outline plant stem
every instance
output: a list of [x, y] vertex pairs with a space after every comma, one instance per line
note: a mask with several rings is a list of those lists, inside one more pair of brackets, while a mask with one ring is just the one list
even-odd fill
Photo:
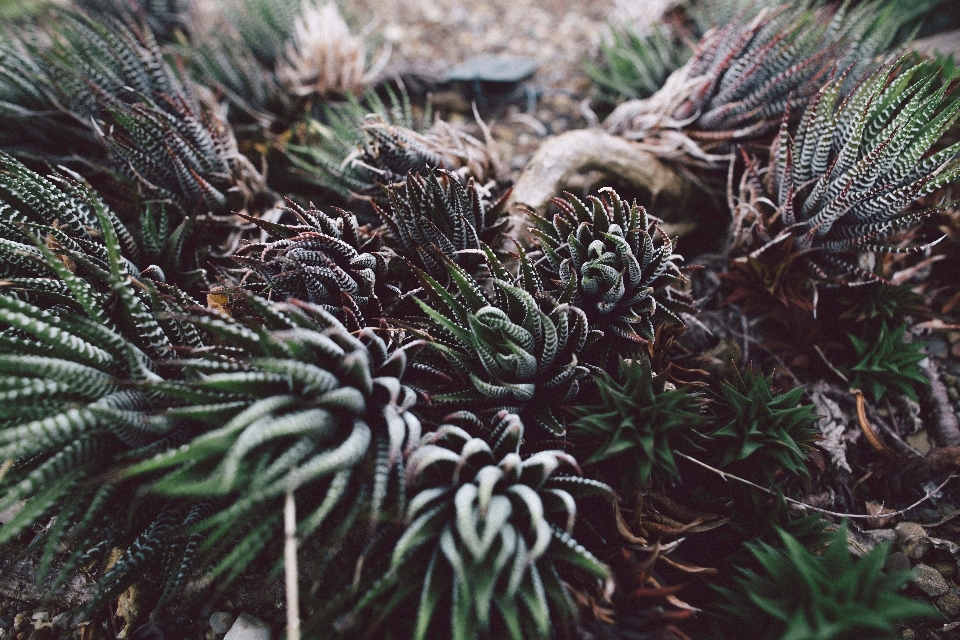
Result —
[[284, 509], [284, 531], [285, 535], [284, 556], [285, 589], [287, 612], [287, 640], [300, 640], [300, 626], [298, 580], [296, 525], [296, 510], [293, 491], [287, 490]]
[[[841, 518], [862, 519], [881, 519], [899, 516], [916, 507], [937, 494], [957, 474], [951, 474], [935, 490], [926, 493], [924, 497], [907, 507], [896, 512], [873, 515], [842, 513], [819, 508], [785, 496], [782, 498], [788, 503], [801, 508]], [[674, 454], [690, 461], [727, 479], [732, 479], [752, 487], [772, 496], [779, 495], [771, 490], [747, 480], [715, 468], [686, 454], [675, 451]]]

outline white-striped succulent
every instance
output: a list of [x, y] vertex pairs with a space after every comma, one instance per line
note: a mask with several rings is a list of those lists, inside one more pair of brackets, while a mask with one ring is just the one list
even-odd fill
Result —
[[490, 250], [486, 249], [492, 276], [492, 299], [477, 281], [450, 260], [447, 264], [456, 296], [447, 291], [440, 283], [422, 271], [417, 271], [430, 303], [416, 300], [429, 319], [425, 329], [430, 339], [418, 365], [425, 375], [415, 382], [438, 407], [462, 407], [484, 414], [504, 408], [520, 415], [530, 427], [538, 427], [532, 438], [563, 438], [567, 420], [560, 408], [575, 398], [589, 370], [580, 362], [584, 351], [600, 337], [599, 332], [592, 331], [584, 311], [571, 304], [559, 304], [545, 292], [539, 278], [524, 257], [523, 277], [516, 283]]
[[[845, 100], [840, 98], [843, 78], [835, 79], [816, 94], [792, 137], [785, 121], [771, 149], [771, 167], [762, 184], [751, 161], [744, 181], [747, 207], [737, 207], [737, 212], [752, 212], [753, 236], [736, 238], [735, 253], [749, 253], [751, 260], [763, 262], [765, 256], [778, 254], [774, 246], [791, 242], [796, 264], [805, 269], [811, 285], [826, 282], [871, 282], [878, 278], [858, 265], [858, 254], [866, 252], [902, 252], [920, 249], [893, 246], [888, 242], [896, 233], [912, 227], [939, 208], [915, 209], [910, 205], [960, 176], [960, 142], [937, 150], [936, 145], [950, 126], [960, 118], [960, 99], [947, 97], [947, 87], [936, 88], [936, 72], [921, 64], [907, 69], [895, 61], [868, 75]], [[741, 227], [751, 220], [738, 219], [733, 222]]]
[[[563, 581], [568, 569], [600, 581], [609, 578], [608, 569], [573, 538], [578, 499], [594, 494], [612, 498], [612, 491], [604, 484], [579, 477], [579, 468], [573, 457], [563, 451], [541, 451], [525, 459], [518, 454], [524, 426], [518, 417], [503, 410], [493, 419], [488, 438], [475, 438], [462, 428], [447, 423], [424, 437], [419, 448], [409, 458], [406, 477], [410, 499], [405, 518], [406, 527], [393, 549], [390, 570], [380, 589], [364, 597], [353, 613], [353, 620], [374, 603], [385, 585], [393, 585], [387, 594], [398, 593], [405, 584], [418, 585], [413, 592], [407, 591], [408, 606], [417, 612], [411, 621], [411, 638], [448, 637], [458, 640], [493, 637], [547, 638], [569, 626], [577, 611]], [[401, 607], [404, 601], [390, 598], [386, 607]]]
[[755, 139], [776, 128], [785, 111], [801, 109], [832, 74], [848, 69], [848, 87], [868, 69], [875, 58], [886, 54], [895, 44], [897, 32], [910, 15], [901, 16], [877, 2], [865, 2], [856, 7], [822, 8], [815, 11], [801, 5], [744, 9], [732, 20], [705, 33], [691, 59], [667, 79], [663, 87], [649, 98], [629, 101], [619, 106], [603, 123], [607, 131], [633, 139], [663, 158], [708, 167], [725, 163], [737, 142]]

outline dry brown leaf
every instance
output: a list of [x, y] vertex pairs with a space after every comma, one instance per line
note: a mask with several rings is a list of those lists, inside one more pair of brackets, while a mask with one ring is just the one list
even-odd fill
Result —
[[[860, 526], [870, 529], [878, 529], [887, 528], [893, 525], [897, 518], [891, 517], [892, 518], [872, 519], [864, 520]], [[865, 506], [867, 513], [874, 516], [881, 515], [888, 513], [895, 513], [895, 511], [875, 501], [866, 501]]]

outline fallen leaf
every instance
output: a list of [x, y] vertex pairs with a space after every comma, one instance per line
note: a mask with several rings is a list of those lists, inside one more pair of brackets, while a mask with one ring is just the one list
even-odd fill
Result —
[[[864, 520], [861, 524], [862, 527], [872, 529], [880, 529], [892, 526], [895, 522], [895, 517], [889, 518], [881, 518]], [[891, 513], [895, 513], [895, 511], [875, 501], [866, 501], [865, 506], [867, 513], [872, 516], [876, 516]]]

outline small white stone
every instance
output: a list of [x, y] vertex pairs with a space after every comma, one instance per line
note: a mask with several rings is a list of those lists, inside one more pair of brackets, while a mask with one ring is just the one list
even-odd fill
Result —
[[227, 612], [215, 612], [210, 616], [209, 621], [210, 626], [214, 633], [222, 636], [228, 632], [235, 620], [235, 616], [231, 613]]
[[241, 614], [230, 628], [223, 640], [272, 640], [272, 635], [269, 626], [260, 620], [247, 614]]

